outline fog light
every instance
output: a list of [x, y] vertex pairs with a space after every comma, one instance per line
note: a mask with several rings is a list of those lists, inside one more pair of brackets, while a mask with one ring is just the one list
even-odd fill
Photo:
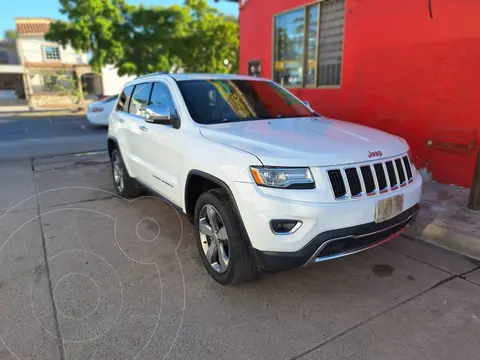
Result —
[[302, 223], [301, 221], [293, 220], [287, 220], [281, 219], [283, 220], [272, 220], [270, 221], [270, 225], [271, 229], [274, 234], [292, 234], [298, 230], [301, 227]]

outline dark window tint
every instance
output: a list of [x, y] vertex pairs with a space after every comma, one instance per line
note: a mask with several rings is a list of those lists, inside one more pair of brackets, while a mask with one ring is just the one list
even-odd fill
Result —
[[8, 64], [9, 62], [8, 53], [5, 51], [0, 51], [0, 64]]
[[250, 120], [302, 117], [312, 117], [317, 116], [292, 95], [273, 82], [246, 80], [210, 80], [195, 80], [179, 81], [178, 85], [191, 116], [197, 123], [210, 124]]
[[178, 117], [178, 115], [175, 106], [174, 101], [168, 88], [165, 84], [157, 82], [153, 83], [153, 87], [150, 100], [149, 105], [163, 105], [168, 107], [170, 111], [171, 117]]
[[148, 105], [148, 101], [150, 94], [151, 87], [151, 83], [144, 83], [142, 84], [138, 84], [136, 85], [132, 95], [129, 107], [129, 113], [140, 116], [143, 116], [143, 112], [144, 108]]
[[127, 105], [134, 86], [132, 85], [125, 88], [124, 89], [120, 96], [119, 100], [117, 104], [116, 110], [119, 111], [127, 111]]

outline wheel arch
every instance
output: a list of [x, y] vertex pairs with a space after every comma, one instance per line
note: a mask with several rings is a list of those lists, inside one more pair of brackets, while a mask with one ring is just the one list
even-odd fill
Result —
[[247, 242], [248, 247], [252, 247], [252, 245], [248, 235], [238, 207], [233, 194], [229, 186], [222, 180], [212, 175], [199, 170], [193, 169], [187, 175], [185, 184], [184, 205], [185, 212], [190, 221], [193, 223], [194, 214], [196, 202], [199, 196], [204, 192], [201, 185], [195, 188], [194, 181], [199, 178], [216, 185], [215, 187], [210, 187], [207, 191], [213, 188], [221, 188], [227, 193], [233, 210], [238, 219], [243, 237]]
[[108, 154], [111, 159], [111, 155], [114, 149], [118, 149], [120, 151], [118, 142], [116, 138], [112, 136], [109, 136], [107, 141], [108, 149]]

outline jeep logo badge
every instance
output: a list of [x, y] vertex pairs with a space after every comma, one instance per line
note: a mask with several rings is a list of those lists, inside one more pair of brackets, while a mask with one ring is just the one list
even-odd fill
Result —
[[383, 155], [381, 151], [370, 151], [368, 152], [368, 156], [369, 158], [376, 157], [382, 157], [382, 155]]

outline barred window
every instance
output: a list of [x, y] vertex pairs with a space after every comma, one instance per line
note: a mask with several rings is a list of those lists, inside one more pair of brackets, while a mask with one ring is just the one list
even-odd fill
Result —
[[57, 47], [45, 46], [47, 47], [44, 47], [45, 54], [45, 58], [48, 60], [60, 60], [60, 55], [59, 48]]
[[299, 87], [310, 87], [336, 85], [340, 85], [341, 81], [342, 56], [344, 32], [344, 20], [345, 0], [327, 0], [285, 13], [275, 17], [274, 30], [274, 80], [281, 85]]

